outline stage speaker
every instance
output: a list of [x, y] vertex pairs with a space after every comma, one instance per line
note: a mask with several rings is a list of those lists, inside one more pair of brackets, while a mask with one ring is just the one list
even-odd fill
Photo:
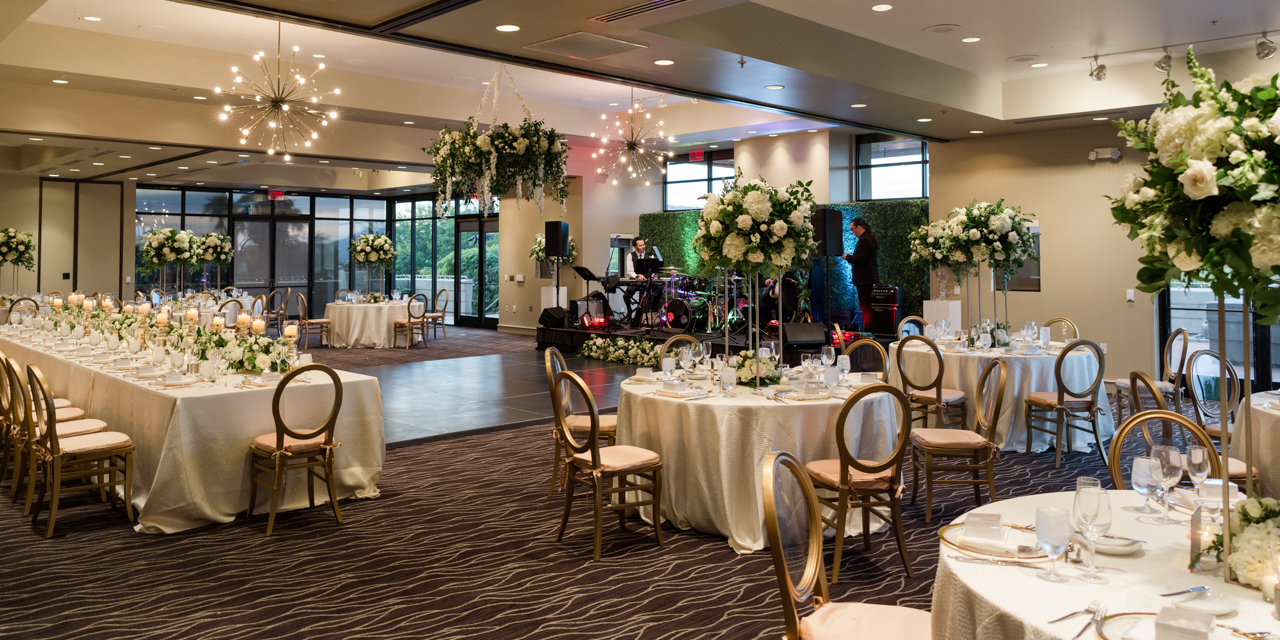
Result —
[[565, 322], [567, 315], [566, 309], [556, 307], [551, 307], [543, 310], [539, 319], [539, 324], [546, 328], [565, 328]]
[[872, 320], [868, 331], [877, 336], [888, 337], [896, 337], [897, 326], [905, 316], [903, 312], [903, 307], [896, 305], [887, 305], [871, 304]]
[[782, 337], [784, 348], [809, 347], [819, 347], [827, 345], [830, 337], [823, 323], [783, 323]]
[[810, 220], [814, 227], [814, 238], [817, 242], [816, 256], [841, 257], [844, 253], [843, 234], [844, 228], [841, 210], [826, 208], [816, 209]]
[[567, 257], [569, 254], [569, 226], [567, 222], [559, 222], [547, 221], [545, 225], [546, 255], [549, 257]]

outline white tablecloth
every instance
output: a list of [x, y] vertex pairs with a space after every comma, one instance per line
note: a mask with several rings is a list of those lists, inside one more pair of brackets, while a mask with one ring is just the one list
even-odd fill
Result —
[[[127, 434], [135, 444], [132, 499], [137, 509], [139, 530], [150, 533], [171, 533], [218, 522], [230, 522], [248, 507], [250, 443], [254, 437], [275, 431], [271, 408], [275, 388], [239, 389], [217, 386], [162, 390], [0, 336], [0, 350], [23, 366], [35, 363], [44, 373], [54, 393], [86, 411], [88, 417], [104, 420], [110, 430]], [[385, 451], [381, 398], [377, 378], [339, 371], [345, 396], [336, 428], [336, 476], [339, 497], [377, 498]], [[294, 428], [317, 424], [326, 417], [334, 394], [328, 379], [309, 374], [316, 382], [290, 385], [284, 399], [285, 422]], [[308, 506], [305, 476], [294, 472], [286, 480], [287, 490], [282, 510]], [[270, 493], [259, 490], [258, 511], [269, 509]], [[327, 502], [327, 491], [317, 487], [317, 502]]]
[[[1057, 391], [1054, 369], [1057, 357], [1049, 354], [1035, 355], [1007, 354], [999, 351], [958, 353], [943, 352], [945, 371], [942, 383], [944, 387], [963, 391], [969, 400], [968, 428], [973, 428], [976, 418], [975, 400], [978, 394], [978, 384], [983, 368], [995, 357], [1004, 357], [1008, 365], [1005, 394], [997, 428], [996, 444], [1004, 450], [1024, 451], [1026, 446], [1025, 399], [1033, 391]], [[1078, 389], [1087, 388], [1097, 374], [1097, 361], [1090, 352], [1076, 352], [1065, 361], [1063, 375], [1071, 387]], [[930, 381], [936, 374], [935, 358], [929, 349], [912, 347], [904, 354], [903, 364], [912, 380], [918, 383]], [[1103, 442], [1114, 432], [1115, 427], [1104, 388], [1099, 386], [1098, 401], [1102, 408], [1098, 426]], [[897, 343], [890, 345], [890, 384], [902, 389], [901, 376], [897, 367]], [[1072, 430], [1072, 444], [1075, 451], [1089, 450], [1094, 443], [1093, 437], [1083, 432]], [[1050, 448], [1052, 435], [1037, 431], [1032, 440], [1032, 450], [1037, 452]]]
[[[1280, 396], [1275, 393], [1253, 393], [1251, 397], [1252, 406], [1251, 413], [1252, 434], [1251, 463], [1258, 471], [1260, 486], [1255, 489], [1262, 497], [1280, 497]], [[1244, 460], [1243, 415], [1238, 412], [1237, 423], [1241, 428], [1233, 427], [1230, 448], [1230, 456]]]
[[[1085, 608], [1096, 598], [1108, 606], [1108, 614], [1158, 611], [1160, 606], [1172, 606], [1173, 598], [1161, 598], [1157, 595], [1204, 584], [1240, 599], [1238, 614], [1218, 621], [1248, 631], [1276, 630], [1280, 625], [1272, 616], [1273, 604], [1264, 602], [1259, 591], [1225, 584], [1220, 574], [1188, 572], [1189, 554], [1188, 528], [1181, 526], [1161, 526], [1138, 521], [1139, 514], [1121, 508], [1139, 506], [1143, 499], [1133, 491], [1109, 491], [1113, 520], [1111, 534], [1146, 540], [1143, 551], [1130, 556], [1099, 556], [1098, 564], [1110, 582], [1100, 586], [1073, 579], [1055, 585], [1035, 577], [1039, 569], [961, 563], [946, 557], [960, 552], [943, 545], [936, 578], [932, 607], [933, 640], [968, 640], [1069, 639], [1079, 631], [1088, 618], [1079, 617], [1050, 626], [1048, 621]], [[1005, 523], [1033, 525], [1037, 506], [1052, 506], [1072, 510], [1073, 492], [1059, 492], [998, 501], [970, 512], [1003, 514]], [[1079, 574], [1078, 565], [1066, 566], [1059, 561], [1059, 572], [1071, 577]], [[1092, 640], [1097, 637], [1090, 629], [1081, 640]], [[1226, 639], [1231, 634], [1220, 629], [1216, 637]]]
[[[330, 331], [330, 347], [391, 348], [394, 344], [394, 320], [409, 318], [409, 306], [403, 303], [361, 304], [339, 303], [330, 302], [326, 305], [324, 318], [331, 320]], [[421, 303], [415, 302], [413, 307], [416, 312], [421, 312]]]
[[[751, 393], [749, 388], [735, 388], [735, 397], [690, 401], [649, 395], [657, 386], [623, 383], [618, 408], [618, 444], [637, 446], [657, 452], [661, 456], [663, 480], [662, 515], [676, 526], [726, 536], [732, 549], [742, 554], [766, 548], [761, 465], [768, 452], [788, 451], [804, 462], [839, 457], [835, 439], [836, 423], [842, 400], [791, 402], [784, 405]], [[881, 394], [864, 399], [849, 417], [849, 449], [857, 458], [879, 460], [888, 456], [896, 442], [897, 410], [891, 396]], [[848, 532], [861, 532], [861, 518], [850, 518]]]

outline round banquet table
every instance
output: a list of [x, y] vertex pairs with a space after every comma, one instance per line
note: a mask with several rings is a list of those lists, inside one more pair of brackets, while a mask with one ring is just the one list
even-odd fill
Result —
[[[1008, 364], [1005, 395], [998, 420], [995, 444], [1003, 450], [1025, 451], [1026, 442], [1025, 400], [1030, 392], [1058, 390], [1054, 371], [1057, 355], [1043, 352], [1037, 355], [1009, 353], [994, 349], [988, 351], [950, 352], [942, 349], [945, 370], [942, 387], [962, 390], [970, 402], [967, 427], [974, 428], [977, 414], [973, 402], [978, 393], [978, 381], [984, 367], [994, 358], [1003, 357]], [[1071, 387], [1079, 389], [1087, 388], [1097, 374], [1097, 360], [1090, 351], [1076, 351], [1064, 363], [1063, 376]], [[914, 382], [929, 381], [936, 375], [936, 360], [930, 349], [911, 347], [903, 354], [903, 364]], [[1104, 386], [1100, 385], [1097, 395], [1099, 404], [1098, 429], [1103, 442], [1114, 433], [1115, 428]], [[1090, 434], [1072, 429], [1071, 442], [1074, 451], [1088, 451], [1096, 443]], [[890, 384], [902, 389], [901, 375], [897, 367], [898, 343], [892, 343], [888, 352], [890, 361]], [[1038, 452], [1051, 447], [1052, 435], [1037, 431], [1032, 438], [1032, 450]], [[1054, 344], [1054, 351], [1063, 345]]]
[[[1252, 432], [1251, 463], [1257, 470], [1260, 485], [1256, 490], [1263, 497], [1280, 497], [1280, 392], [1264, 392], [1251, 394], [1251, 416]], [[1244, 460], [1244, 446], [1243, 429], [1237, 430], [1232, 426], [1230, 448], [1230, 456]], [[1235, 424], [1242, 424], [1242, 415], [1238, 412]]]
[[[618, 406], [618, 444], [637, 446], [657, 452], [661, 456], [663, 480], [662, 516], [679, 528], [723, 535], [737, 553], [748, 553], [766, 548], [761, 465], [766, 455], [774, 451], [789, 451], [803, 462], [839, 458], [835, 440], [836, 422], [844, 400], [789, 401], [783, 405], [742, 387], [734, 389], [732, 397], [689, 401], [652, 395], [658, 385], [623, 383]], [[897, 410], [891, 395], [878, 394], [864, 398], [849, 416], [849, 451], [859, 459], [882, 460], [890, 454], [897, 439]], [[861, 533], [861, 518], [849, 517], [848, 533]], [[641, 513], [651, 522], [651, 510], [644, 508]]]
[[[328, 303], [325, 308], [325, 318], [331, 320], [330, 331], [330, 347], [363, 348], [392, 348], [395, 342], [394, 320], [409, 318], [409, 307], [403, 302], [391, 301], [384, 303], [365, 303], [355, 304], [339, 302]], [[415, 302], [415, 311], [420, 311], [421, 303]]]
[[[1051, 626], [1048, 621], [1087, 607], [1095, 598], [1107, 606], [1109, 614], [1158, 611], [1178, 598], [1160, 598], [1159, 594], [1205, 585], [1236, 597], [1240, 602], [1238, 612], [1217, 621], [1246, 631], [1275, 630], [1280, 624], [1272, 616], [1273, 604], [1264, 602], [1259, 590], [1225, 584], [1220, 573], [1187, 572], [1190, 545], [1187, 526], [1149, 524], [1147, 518], [1121, 507], [1136, 507], [1144, 501], [1133, 491], [1109, 491], [1113, 522], [1108, 533], [1144, 540], [1143, 550], [1129, 556], [1099, 555], [1097, 563], [1110, 583], [1099, 586], [1074, 579], [1080, 572], [1077, 565], [1058, 564], [1058, 572], [1071, 578], [1066, 583], [1050, 583], [1035, 577], [1040, 568], [981, 565], [956, 561], [948, 556], [966, 554], [942, 545], [932, 600], [933, 640], [1022, 639], [1070, 639], [1089, 619], [1081, 616]], [[1033, 525], [1037, 506], [1050, 506], [1072, 511], [1074, 493], [1061, 492], [997, 501], [968, 513], [1002, 513], [1004, 523]], [[1092, 640], [1098, 636], [1090, 629], [1081, 640]], [[1219, 629], [1216, 638], [1238, 637]], [[1189, 521], [1187, 516], [1174, 513], [1174, 517]]]

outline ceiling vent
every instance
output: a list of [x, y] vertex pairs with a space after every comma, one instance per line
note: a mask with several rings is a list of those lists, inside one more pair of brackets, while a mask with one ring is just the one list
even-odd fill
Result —
[[92, 154], [87, 157], [89, 158], [100, 158], [104, 156], [116, 153], [118, 152], [115, 150], [107, 150]]
[[923, 28], [923, 32], [938, 34], [945, 34], [953, 32], [962, 28], [960, 24], [938, 24]]
[[591, 18], [592, 21], [607, 23], [615, 22], [654, 11], [666, 8], [683, 3], [688, 0], [650, 0], [645, 2]]
[[531, 45], [526, 46], [525, 49], [583, 60], [595, 60], [617, 54], [647, 47], [643, 45], [636, 44], [583, 32], [578, 32]]

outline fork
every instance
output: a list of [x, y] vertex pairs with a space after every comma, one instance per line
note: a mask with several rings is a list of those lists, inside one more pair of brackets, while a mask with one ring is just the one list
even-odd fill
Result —
[[1104, 605], [1099, 605], [1095, 610], [1091, 619], [1071, 640], [1077, 640], [1092, 626], [1100, 632], [1098, 634], [1101, 638], [1100, 627], [1101, 623], [1105, 618], [1107, 614], [1107, 607]]
[[1048, 622], [1048, 624], [1052, 624], [1064, 621], [1082, 614], [1093, 614], [1101, 604], [1101, 601], [1095, 599], [1083, 610], [1074, 612]]

